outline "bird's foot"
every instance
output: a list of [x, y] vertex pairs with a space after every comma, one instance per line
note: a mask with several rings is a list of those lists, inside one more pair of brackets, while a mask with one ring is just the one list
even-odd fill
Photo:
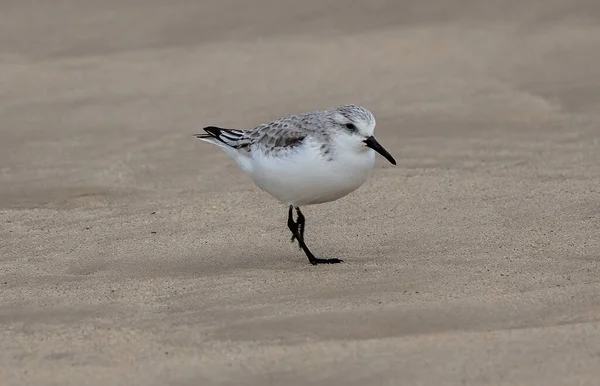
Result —
[[328, 259], [314, 258], [309, 262], [313, 265], [324, 264], [336, 264], [344, 262], [343, 260], [335, 258]]

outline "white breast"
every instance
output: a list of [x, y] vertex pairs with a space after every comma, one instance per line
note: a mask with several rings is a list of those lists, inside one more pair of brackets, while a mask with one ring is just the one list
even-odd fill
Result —
[[354, 191], [364, 183], [373, 167], [375, 160], [375, 153], [370, 149], [361, 153], [351, 152], [335, 153], [332, 161], [322, 156], [319, 144], [309, 140], [297, 148], [271, 156], [258, 152], [253, 152], [247, 172], [258, 186], [286, 205], [302, 206], [322, 203], [336, 200]]

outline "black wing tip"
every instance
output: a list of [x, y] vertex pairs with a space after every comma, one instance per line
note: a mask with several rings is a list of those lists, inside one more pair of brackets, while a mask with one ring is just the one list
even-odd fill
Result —
[[207, 133], [199, 133], [193, 134], [194, 137], [199, 138], [212, 138], [210, 137], [218, 138], [220, 133], [225, 129], [219, 127], [213, 126], [208, 126], [203, 128], [203, 129]]
[[209, 141], [215, 143], [214, 140], [220, 141], [222, 143], [230, 147], [238, 149], [238, 148], [247, 146], [247, 143], [239, 143], [240, 139], [242, 139], [243, 135], [241, 131], [237, 130], [227, 129], [219, 127], [213, 126], [208, 126], [203, 128], [207, 134], [195, 134], [195, 138], [204, 139]]
[[204, 127], [203, 130], [210, 134], [214, 135], [218, 135], [223, 131], [226, 129], [214, 126], [206, 126], [208, 127]]

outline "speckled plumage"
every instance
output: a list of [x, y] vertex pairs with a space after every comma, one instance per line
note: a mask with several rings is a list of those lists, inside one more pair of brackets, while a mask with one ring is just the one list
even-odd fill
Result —
[[[319, 110], [288, 116], [248, 129], [223, 129], [212, 126], [213, 132], [218, 129], [221, 133], [216, 137], [226, 144], [241, 151], [250, 152], [254, 150], [259, 150], [265, 154], [275, 156], [282, 151], [287, 151], [301, 144], [303, 140], [309, 136], [322, 143], [320, 150], [327, 159], [332, 159], [332, 151], [330, 143], [330, 138], [333, 131], [341, 129], [335, 122], [336, 114], [339, 114], [349, 120], [362, 119], [368, 122], [375, 123], [375, 119], [372, 113], [360, 105], [350, 104], [327, 110]], [[215, 135], [208, 135], [200, 134], [200, 138], [215, 137]]]

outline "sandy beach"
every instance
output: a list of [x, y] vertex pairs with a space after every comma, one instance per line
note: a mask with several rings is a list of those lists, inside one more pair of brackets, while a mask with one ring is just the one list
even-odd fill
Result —
[[[4, 385], [432, 385], [600, 385], [600, 3], [595, 1], [560, 1], [374, 0], [355, 5], [343, 0], [101, 1], [57, 1], [9, 0], [0, 2], [0, 383]], [[316, 255], [344, 259], [344, 264], [314, 267], [290, 240], [286, 208], [256, 186], [224, 152], [192, 137], [205, 126], [250, 127], [285, 115], [345, 104], [360, 103], [376, 114], [378, 139], [399, 163], [395, 167], [379, 156], [371, 179], [353, 194], [332, 203], [302, 208], [307, 220], [306, 241]]]

